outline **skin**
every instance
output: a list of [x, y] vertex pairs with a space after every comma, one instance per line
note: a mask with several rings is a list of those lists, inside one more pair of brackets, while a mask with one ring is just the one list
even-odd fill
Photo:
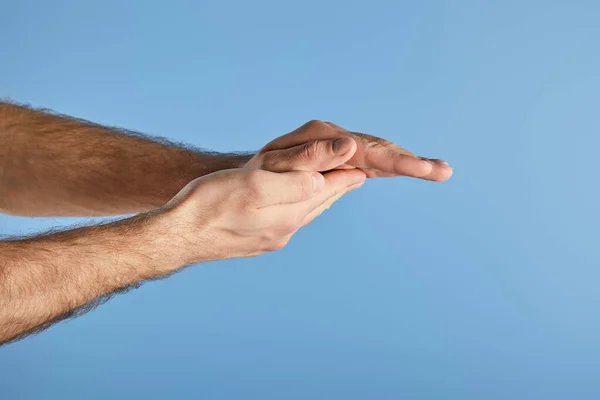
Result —
[[[330, 168], [347, 169], [357, 168], [363, 170], [369, 178], [406, 176], [440, 182], [450, 179], [453, 170], [446, 161], [419, 157], [395, 144], [384, 139], [358, 132], [351, 132], [331, 122], [324, 122], [313, 120], [288, 134], [280, 137], [267, 144], [261, 151], [277, 167], [273, 170], [284, 171], [289, 164], [276, 165], [291, 154], [305, 153], [305, 158], [322, 160], [322, 164], [318, 165], [320, 171], [326, 170]], [[332, 139], [340, 139], [345, 140], [343, 146], [348, 149], [355, 149], [352, 157], [341, 165], [335, 167], [326, 158], [320, 157], [324, 153], [328, 153], [327, 142]]]
[[341, 197], [362, 185], [367, 177], [409, 176], [435, 181], [447, 180], [453, 171], [443, 161], [420, 158], [383, 139], [348, 131], [332, 123], [313, 121], [288, 134], [275, 139], [255, 154], [217, 154], [115, 128], [106, 128], [89, 122], [9, 103], [0, 104], [0, 211], [8, 214], [27, 216], [104, 216], [130, 214], [134, 216], [107, 223], [0, 240], [0, 344], [14, 341], [40, 331], [63, 319], [84, 313], [116, 294], [138, 286], [144, 281], [163, 278], [190, 264], [239, 257], [251, 257], [283, 248], [297, 230], [309, 223]]

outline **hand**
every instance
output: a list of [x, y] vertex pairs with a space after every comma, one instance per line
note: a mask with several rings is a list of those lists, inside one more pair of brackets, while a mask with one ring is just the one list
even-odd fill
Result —
[[296, 170], [325, 172], [334, 169], [361, 169], [369, 178], [384, 177], [406, 176], [441, 182], [449, 179], [452, 174], [452, 169], [445, 161], [420, 157], [386, 140], [366, 134], [348, 131], [330, 122], [311, 121], [294, 131], [270, 142], [247, 163], [246, 167], [264, 169], [275, 172]]
[[284, 173], [275, 173], [262, 170], [232, 169], [210, 174], [194, 180], [185, 187], [159, 211], [168, 225], [167, 230], [173, 239], [173, 251], [183, 252], [181, 261], [185, 264], [239, 257], [248, 257], [279, 249], [285, 246], [296, 231], [302, 226], [311, 221], [343, 194], [362, 185], [366, 177], [362, 171], [338, 171], [328, 174], [327, 181], [321, 173], [296, 171]]

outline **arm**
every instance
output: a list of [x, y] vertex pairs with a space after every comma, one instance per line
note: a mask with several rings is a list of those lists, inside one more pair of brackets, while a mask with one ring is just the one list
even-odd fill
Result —
[[71, 230], [47, 233], [36, 237], [0, 241], [0, 344], [40, 331], [59, 321], [85, 312], [109, 299], [111, 295], [129, 288], [137, 282], [162, 276], [171, 273], [181, 266], [176, 252], [168, 250], [173, 244], [166, 235], [167, 229], [155, 211], [103, 225], [82, 227]]
[[172, 143], [164, 139], [152, 139], [139, 133], [113, 128], [108, 128], [88, 122], [12, 104], [0, 102], [0, 212], [25, 216], [97, 216], [125, 214], [143, 212], [162, 205], [193, 179], [219, 170], [241, 167], [252, 155], [210, 153]]
[[300, 227], [310, 222], [344, 194], [360, 186], [366, 176], [358, 170], [337, 171], [324, 175], [307, 172], [274, 173], [260, 170], [233, 169], [208, 175], [192, 181], [163, 206], [143, 214], [113, 222], [31, 237], [0, 241], [0, 345], [40, 331], [63, 319], [81, 314], [108, 299], [115, 293], [137, 286], [137, 282], [164, 277], [187, 265], [230, 258], [255, 256], [282, 248]]
[[[296, 169], [319, 171], [359, 168], [372, 178], [381, 177], [407, 176], [434, 181], [446, 181], [452, 174], [452, 169], [442, 160], [419, 157], [391, 142], [371, 135], [348, 131], [332, 123], [313, 121], [269, 143], [256, 155], [209, 153], [175, 144], [163, 139], [151, 139], [139, 133], [103, 127], [89, 122], [0, 102], [0, 212], [29, 216], [90, 216], [113, 215], [143, 212], [163, 204], [191, 180], [219, 170], [243, 167], [254, 168], [265, 168], [272, 171], [286, 171], [291, 164]], [[346, 139], [345, 143], [336, 150], [352, 149], [354, 155], [340, 164], [334, 164], [340, 156], [332, 146], [334, 139]]]

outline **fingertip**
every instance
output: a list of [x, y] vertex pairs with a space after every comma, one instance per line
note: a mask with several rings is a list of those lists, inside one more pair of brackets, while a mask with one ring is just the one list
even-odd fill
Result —
[[427, 176], [428, 175], [433, 171], [434, 167], [431, 162], [421, 159], [419, 165], [419, 171], [418, 173], [419, 177]]
[[444, 160], [438, 159], [428, 159], [436, 165], [435, 172], [431, 174], [436, 178], [434, 180], [438, 182], [442, 182], [447, 180], [453, 175], [453, 171], [452, 167], [450, 167], [449, 163]]
[[355, 184], [356, 188], [358, 188], [364, 185], [364, 184], [366, 180], [366, 176], [362, 178]]
[[438, 163], [435, 169], [429, 176], [425, 177], [425, 179], [437, 182], [442, 182], [446, 181], [451, 178], [453, 174], [453, 170], [451, 167], [444, 165]]
[[440, 182], [443, 181], [445, 181], [451, 178], [453, 174], [453, 170], [451, 167], [447, 166], [444, 169], [443, 167], [441, 174], [440, 172], [441, 178]]

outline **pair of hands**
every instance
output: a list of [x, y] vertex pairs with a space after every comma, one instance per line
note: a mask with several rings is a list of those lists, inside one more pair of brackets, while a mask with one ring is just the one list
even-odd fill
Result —
[[169, 229], [173, 236], [182, 240], [181, 246], [174, 245], [175, 251], [181, 251], [183, 264], [238, 257], [249, 257], [280, 249], [285, 246], [296, 231], [313, 220], [345, 194], [361, 186], [366, 178], [404, 176], [414, 177], [434, 181], [445, 181], [452, 175], [452, 170], [445, 161], [419, 157], [386, 140], [364, 134], [348, 131], [332, 123], [311, 121], [296, 130], [269, 143], [241, 168], [221, 171], [198, 178], [191, 182], [161, 209], [170, 216]]

